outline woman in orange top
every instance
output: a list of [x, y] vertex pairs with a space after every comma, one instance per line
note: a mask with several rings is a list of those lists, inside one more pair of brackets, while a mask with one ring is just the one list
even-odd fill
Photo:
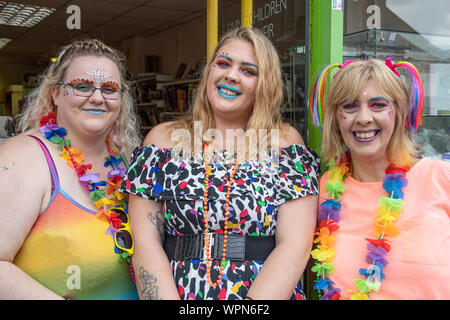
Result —
[[[414, 66], [406, 62], [393, 63], [389, 58], [385, 61], [375, 60], [353, 62], [349, 61], [342, 65], [329, 65], [322, 70], [311, 95], [310, 106], [316, 125], [323, 127], [322, 154], [331, 167], [320, 180], [320, 204], [314, 249], [311, 254], [314, 260], [312, 270], [315, 274], [314, 283], [321, 299], [450, 299], [450, 203], [449, 199], [450, 181], [450, 163], [439, 160], [421, 159], [412, 134], [419, 126], [423, 102], [423, 89], [420, 76]], [[341, 69], [332, 81], [326, 102], [322, 108], [326, 75], [334, 66]], [[411, 82], [410, 89], [401, 80], [399, 70], [406, 71]]]

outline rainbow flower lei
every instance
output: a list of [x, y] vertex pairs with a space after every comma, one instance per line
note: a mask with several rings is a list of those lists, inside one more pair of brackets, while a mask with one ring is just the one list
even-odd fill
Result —
[[[105, 159], [104, 167], [112, 166], [112, 170], [107, 173], [107, 181], [98, 181], [100, 174], [87, 174], [87, 170], [92, 169], [92, 164], [84, 164], [85, 158], [80, 148], [72, 148], [70, 140], [64, 138], [67, 133], [65, 128], [61, 127], [56, 124], [56, 114], [51, 112], [43, 116], [40, 121], [40, 132], [44, 134], [49, 141], [57, 145], [58, 150], [63, 152], [58, 155], [66, 160], [68, 165], [76, 171], [79, 177], [80, 182], [85, 188], [89, 194], [91, 199], [99, 210], [96, 214], [96, 218], [106, 221], [109, 225], [105, 234], [110, 234], [114, 242], [114, 234], [118, 232], [122, 222], [119, 218], [119, 213], [109, 210], [114, 207], [123, 209], [127, 214], [127, 201], [124, 195], [118, 191], [127, 169], [119, 166], [123, 159], [118, 155], [114, 155], [109, 142], [105, 141], [109, 154]], [[130, 262], [131, 258], [128, 252], [124, 252], [115, 246], [114, 247], [115, 252], [120, 255], [120, 262], [126, 261]], [[101, 189], [100, 187], [107, 187]]]
[[354, 283], [358, 290], [349, 290], [351, 294], [348, 298], [341, 297], [341, 289], [334, 287], [334, 283], [329, 277], [333, 272], [335, 266], [332, 262], [337, 251], [333, 246], [336, 237], [332, 234], [339, 229], [340, 211], [342, 206], [341, 199], [345, 190], [344, 181], [349, 169], [348, 162], [341, 162], [340, 166], [334, 166], [328, 172], [328, 180], [324, 187], [328, 194], [328, 198], [320, 205], [318, 219], [319, 225], [316, 230], [313, 242], [317, 244], [311, 255], [315, 262], [311, 270], [317, 275], [314, 286], [318, 292], [320, 300], [341, 300], [345, 299], [356, 300], [368, 300], [371, 291], [379, 291], [382, 281], [386, 278], [383, 272], [388, 263], [386, 256], [391, 248], [390, 241], [384, 237], [398, 237], [399, 231], [394, 222], [399, 216], [404, 204], [403, 200], [404, 194], [402, 190], [407, 184], [406, 173], [410, 166], [397, 167], [391, 164], [386, 170], [383, 187], [389, 195], [380, 197], [378, 201], [379, 207], [377, 211], [378, 215], [374, 217], [375, 223], [373, 233], [376, 239], [366, 239], [368, 252], [365, 260], [370, 266], [359, 269], [359, 274], [364, 278], [356, 279]]

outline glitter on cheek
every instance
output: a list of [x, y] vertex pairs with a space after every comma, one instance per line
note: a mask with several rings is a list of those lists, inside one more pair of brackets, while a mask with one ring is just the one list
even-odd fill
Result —
[[66, 96], [72, 96], [72, 93], [70, 87], [66, 86], [63, 91], [63, 95]]
[[339, 107], [338, 114], [338, 119], [341, 120], [347, 120], [347, 119], [343, 111], [342, 107]]
[[387, 110], [387, 117], [390, 121], [393, 117], [393, 114], [395, 114], [395, 112], [393, 108], [393, 106], [390, 106]]

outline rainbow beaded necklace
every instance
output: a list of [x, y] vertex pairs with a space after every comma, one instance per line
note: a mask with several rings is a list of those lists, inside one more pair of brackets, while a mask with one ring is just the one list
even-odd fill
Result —
[[357, 300], [368, 300], [371, 291], [379, 291], [381, 283], [385, 278], [383, 271], [388, 263], [385, 257], [391, 248], [390, 241], [386, 237], [397, 238], [399, 231], [393, 222], [399, 217], [404, 204], [403, 199], [404, 195], [402, 190], [407, 184], [406, 173], [410, 166], [397, 167], [391, 164], [385, 171], [383, 186], [388, 195], [380, 197], [378, 201], [379, 207], [377, 211], [378, 215], [374, 217], [375, 223], [373, 233], [376, 239], [366, 239], [368, 252], [365, 260], [370, 266], [359, 269], [359, 274], [364, 278], [356, 279], [354, 283], [358, 290], [350, 291], [351, 295], [347, 298], [341, 297], [341, 289], [335, 287], [329, 277], [333, 272], [335, 266], [332, 262], [337, 250], [333, 247], [336, 237], [332, 234], [339, 229], [341, 199], [345, 190], [344, 181], [349, 171], [349, 162], [344, 161], [338, 166], [334, 166], [328, 172], [328, 180], [324, 187], [328, 192], [328, 198], [320, 205], [318, 219], [319, 225], [316, 230], [313, 242], [317, 244], [311, 255], [315, 262], [311, 270], [317, 275], [314, 286], [322, 300], [340, 300], [344, 299]]
[[[109, 154], [105, 159], [104, 167], [112, 166], [112, 170], [107, 173], [107, 181], [98, 181], [100, 174], [87, 174], [87, 170], [92, 169], [92, 164], [84, 164], [85, 158], [80, 148], [71, 148], [71, 141], [64, 138], [67, 133], [65, 128], [61, 127], [56, 124], [56, 114], [51, 112], [43, 116], [40, 121], [40, 132], [44, 134], [49, 141], [57, 145], [58, 150], [63, 152], [59, 156], [66, 160], [68, 165], [76, 171], [80, 182], [88, 192], [91, 199], [99, 210], [96, 214], [96, 217], [109, 223], [106, 233], [112, 236], [114, 243], [114, 236], [121, 226], [122, 222], [119, 218], [119, 213], [109, 210], [114, 207], [123, 209], [127, 213], [127, 201], [125, 197], [118, 189], [126, 172], [126, 168], [118, 166], [123, 161], [120, 155], [114, 155], [108, 140], [105, 141], [106, 146]], [[131, 270], [131, 258], [128, 252], [123, 251], [114, 246], [115, 253], [120, 254], [120, 262], [129, 261]], [[102, 189], [99, 187], [108, 187]]]

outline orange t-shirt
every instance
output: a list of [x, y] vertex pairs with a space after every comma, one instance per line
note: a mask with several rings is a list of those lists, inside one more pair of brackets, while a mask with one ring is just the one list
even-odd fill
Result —
[[[379, 292], [373, 291], [369, 294], [371, 299], [450, 299], [450, 163], [438, 160], [422, 159], [407, 173], [408, 184], [404, 189], [404, 207], [395, 223], [401, 233], [395, 238], [385, 238], [391, 240], [391, 250], [385, 257], [389, 263], [383, 271], [386, 277], [382, 282]], [[336, 237], [335, 245], [336, 255], [333, 261], [335, 268], [330, 278], [335, 284], [334, 288], [341, 288], [341, 295], [345, 297], [349, 296], [348, 290], [357, 290], [353, 280], [364, 278], [359, 273], [359, 269], [369, 267], [365, 260], [368, 251], [366, 238], [374, 239], [372, 232], [375, 223], [374, 218], [377, 214], [378, 198], [387, 194], [382, 187], [382, 182], [364, 183], [349, 177], [345, 181], [345, 188], [340, 215], [339, 230], [333, 233]], [[325, 173], [320, 182], [320, 202], [323, 202], [327, 194], [323, 187], [328, 179]]]

